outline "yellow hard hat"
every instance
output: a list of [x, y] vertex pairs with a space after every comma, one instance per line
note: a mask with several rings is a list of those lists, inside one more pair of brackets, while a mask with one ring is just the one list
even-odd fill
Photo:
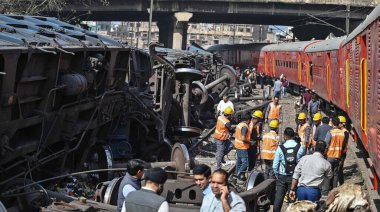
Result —
[[272, 128], [278, 128], [279, 122], [277, 119], [273, 119], [275, 120], [271, 120], [270, 124], [269, 122], [269, 127]]
[[262, 111], [258, 110], [255, 111], [251, 113], [253, 114], [251, 114], [253, 118], [254, 117], [259, 118], [263, 118], [263, 114]]
[[233, 109], [231, 107], [227, 107], [224, 111], [224, 114], [227, 115], [231, 115], [233, 113]]
[[298, 119], [303, 120], [301, 119], [306, 119], [307, 115], [306, 117], [306, 113], [303, 112], [299, 114]]
[[339, 119], [341, 123], [346, 123], [346, 118], [343, 116], [338, 116]]
[[316, 113], [313, 118], [314, 121], [318, 121], [322, 119], [322, 115], [320, 113]]

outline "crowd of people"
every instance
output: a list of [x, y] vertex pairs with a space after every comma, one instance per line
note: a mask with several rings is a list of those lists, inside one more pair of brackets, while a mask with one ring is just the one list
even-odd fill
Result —
[[[265, 111], [256, 110], [251, 113], [249, 117], [245, 117], [240, 123], [234, 124], [232, 119], [234, 112], [233, 105], [225, 95], [217, 107], [215, 132], [212, 136], [216, 147], [216, 166], [214, 172], [209, 166], [202, 164], [196, 166], [193, 170], [194, 182], [203, 192], [204, 196], [200, 211], [246, 211], [246, 205], [241, 197], [229, 189], [228, 184], [229, 175], [223, 168], [224, 158], [232, 149], [236, 149], [236, 158], [235, 175], [239, 182], [244, 183], [249, 172], [255, 169], [257, 162], [263, 164], [265, 168], [263, 172], [265, 179], [276, 179], [276, 189], [273, 207], [273, 212], [281, 212], [284, 201], [291, 203], [287, 211], [303, 211], [296, 208], [314, 208], [310, 211], [324, 210], [333, 211], [345, 211], [341, 208], [349, 209], [355, 201], [359, 205], [364, 208], [368, 208], [368, 202], [360, 189], [351, 184], [344, 184], [343, 167], [347, 152], [349, 132], [346, 128], [346, 120], [345, 116], [329, 117], [323, 117], [319, 108], [319, 102], [316, 96], [312, 91], [306, 90], [302, 96], [295, 103], [297, 128], [285, 127], [281, 137], [279, 127], [283, 122], [283, 113], [279, 95], [275, 95]], [[129, 161], [128, 172], [123, 179], [119, 188], [118, 211], [169, 211], [167, 200], [159, 195], [167, 178], [166, 172], [159, 168], [150, 169], [144, 172], [144, 162], [138, 159]], [[263, 126], [268, 125], [269, 132], [263, 133]], [[139, 183], [144, 176], [146, 182], [144, 187]], [[328, 197], [326, 201], [320, 201], [323, 194]], [[353, 201], [353, 197], [360, 196], [359, 200]], [[350, 193], [345, 191], [351, 187]], [[340, 203], [347, 202], [351, 198], [351, 203]], [[344, 190], [345, 194], [340, 193]]]
[[[275, 96], [264, 113], [258, 110], [252, 112], [251, 116], [236, 125], [231, 124], [232, 109], [227, 107], [223, 113], [218, 115], [215, 132], [213, 136], [218, 147], [216, 160], [217, 164], [216, 168], [220, 169], [223, 162], [223, 158], [232, 148], [236, 148], [236, 176], [242, 181], [246, 180], [245, 173], [255, 168], [247, 164], [255, 164], [258, 157], [265, 167], [264, 172], [265, 179], [276, 179], [274, 210], [280, 212], [285, 198], [290, 203], [296, 200], [305, 200], [317, 203], [323, 195], [327, 196], [331, 190], [344, 184], [343, 167], [346, 156], [349, 137], [349, 132], [346, 128], [346, 120], [345, 116], [328, 117], [321, 114], [319, 100], [314, 92], [306, 90], [295, 105], [297, 114], [296, 120], [297, 124], [296, 130], [287, 126], [282, 134], [282, 138], [279, 137], [279, 127], [283, 121], [283, 114], [279, 94], [275, 88]], [[262, 127], [268, 123], [269, 132], [262, 134]], [[229, 141], [234, 134], [234, 142]], [[250, 151], [257, 155], [249, 155]]]

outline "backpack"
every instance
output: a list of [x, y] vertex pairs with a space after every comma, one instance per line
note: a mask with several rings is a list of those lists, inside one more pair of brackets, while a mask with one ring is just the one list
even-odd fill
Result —
[[[292, 175], [294, 172], [295, 168], [297, 164], [297, 155], [298, 151], [301, 146], [298, 142], [297, 145], [293, 147], [287, 148], [283, 146], [285, 145], [280, 145], [280, 147], [284, 156], [285, 162], [285, 173], [288, 175]], [[290, 153], [289, 154], [288, 150], [292, 149], [293, 151]]]

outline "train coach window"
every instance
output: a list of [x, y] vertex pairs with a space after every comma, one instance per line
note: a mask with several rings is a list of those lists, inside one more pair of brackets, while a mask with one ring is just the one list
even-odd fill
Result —
[[309, 70], [310, 80], [313, 81], [313, 64], [310, 60], [309, 65]]

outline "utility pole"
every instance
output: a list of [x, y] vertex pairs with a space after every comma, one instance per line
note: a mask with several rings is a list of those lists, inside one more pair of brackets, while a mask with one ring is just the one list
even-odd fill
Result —
[[349, 33], [349, 28], [350, 28], [349, 26], [350, 22], [349, 24], [350, 20], [349, 22], [350, 12], [350, 5], [348, 5], [350, 4], [346, 5], [346, 35], [350, 34]]
[[236, 24], [234, 24], [233, 38], [233, 44], [235, 44], [236, 28]]
[[150, 0], [150, 4], [149, 15], [149, 24], [148, 28], [149, 26], [148, 33], [148, 40], [147, 45], [148, 47], [151, 41], [151, 35], [152, 21], [153, 5], [153, 0]]
[[136, 37], [137, 35], [136, 47], [139, 48], [139, 43], [140, 31], [139, 33], [140, 26], [140, 22], [137, 22], [137, 28]]

